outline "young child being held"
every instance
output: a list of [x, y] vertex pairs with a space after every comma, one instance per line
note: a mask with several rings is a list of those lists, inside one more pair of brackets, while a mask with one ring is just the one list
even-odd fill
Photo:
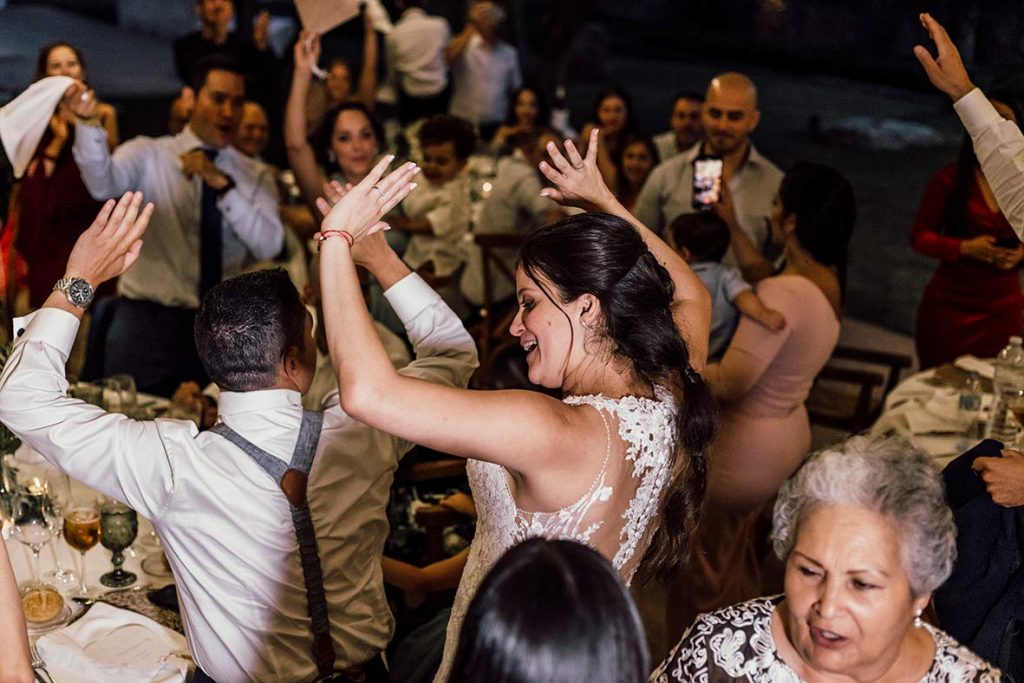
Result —
[[424, 121], [417, 132], [422, 158], [419, 162], [422, 171], [417, 188], [402, 202], [403, 218], [389, 219], [390, 227], [413, 234], [403, 256], [407, 264], [436, 286], [434, 278], [446, 278], [456, 273], [463, 263], [463, 238], [470, 228], [470, 179], [464, 171], [476, 144], [476, 137], [472, 125], [462, 119], [445, 115], [436, 115]]
[[727, 224], [712, 211], [680, 215], [669, 225], [669, 235], [681, 257], [686, 261], [711, 294], [713, 308], [708, 353], [709, 359], [722, 355], [736, 330], [740, 312], [771, 330], [778, 331], [785, 327], [786, 322], [782, 314], [766, 306], [743, 278], [738, 269], [720, 264], [730, 245], [730, 232]]

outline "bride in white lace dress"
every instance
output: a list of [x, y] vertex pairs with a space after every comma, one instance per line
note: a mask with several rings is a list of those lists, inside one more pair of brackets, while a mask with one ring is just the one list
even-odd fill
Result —
[[[568, 141], [565, 156], [549, 145], [553, 165], [542, 163], [540, 168], [558, 187], [544, 192], [559, 202], [597, 206], [602, 212], [569, 217], [526, 238], [516, 276], [520, 310], [510, 329], [524, 350], [532, 383], [563, 390], [564, 401], [531, 391], [468, 391], [405, 377], [393, 369], [366, 313], [347, 239], [326, 239], [322, 245], [322, 288], [328, 345], [339, 380], [342, 406], [352, 417], [401, 438], [469, 459], [468, 472], [478, 512], [477, 531], [448, 626], [444, 660], [436, 680], [446, 680], [463, 616], [483, 576], [505, 550], [532, 535], [585, 542], [606, 556], [628, 584], [640, 565], [653, 574], [664, 574], [686, 559], [704, 490], [705, 464], [702, 454], [713, 432], [714, 403], [699, 373], [705, 363], [711, 304], [706, 290], [678, 254], [623, 209], [602, 181], [596, 162], [598, 140], [594, 131], [585, 160]], [[348, 230], [357, 241], [382, 227], [354, 202], [392, 194], [386, 177], [377, 193], [358, 185], [328, 212], [322, 230]], [[393, 283], [405, 277], [409, 270], [396, 259]]]

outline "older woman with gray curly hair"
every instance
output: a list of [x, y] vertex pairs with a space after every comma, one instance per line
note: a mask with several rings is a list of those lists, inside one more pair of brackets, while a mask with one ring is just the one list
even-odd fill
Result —
[[999, 671], [956, 642], [948, 634], [920, 620], [932, 594], [949, 576], [956, 553], [953, 515], [945, 503], [941, 479], [929, 456], [902, 440], [856, 437], [812, 455], [779, 492], [774, 511], [773, 541], [776, 554], [785, 563], [785, 594], [743, 602], [699, 617], [655, 673], [651, 681], [744, 681], [748, 683], [795, 683], [799, 681], [918, 682], [954, 681], [984, 683], [1000, 681]]

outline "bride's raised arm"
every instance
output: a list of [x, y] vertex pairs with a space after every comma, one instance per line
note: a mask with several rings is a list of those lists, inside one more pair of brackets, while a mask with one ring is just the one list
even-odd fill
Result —
[[682, 258], [656, 234], [644, 225], [621, 204], [604, 182], [597, 164], [598, 144], [598, 130], [594, 129], [591, 134], [586, 156], [581, 156], [572, 140], [565, 141], [565, 155], [561, 153], [552, 141], [546, 146], [553, 163], [541, 162], [540, 170], [556, 187], [543, 190], [543, 194], [562, 204], [598, 210], [621, 217], [634, 225], [654, 256], [668, 271], [675, 285], [673, 312], [677, 325], [688, 346], [691, 364], [698, 372], [702, 371], [706, 361], [711, 319], [711, 300], [708, 291]]
[[[550, 471], [551, 463], [570, 462], [580, 453], [603, 453], [605, 448], [605, 433], [596, 411], [577, 411], [542, 393], [527, 391], [477, 391], [442, 385], [404, 375], [394, 369], [374, 328], [360, 289], [349, 237], [355, 242], [386, 227], [380, 219], [408, 193], [416, 166], [408, 163], [386, 177], [382, 174], [392, 158], [385, 158], [367, 177], [333, 204], [322, 199], [317, 205], [326, 213], [321, 232], [321, 281], [325, 328], [330, 356], [338, 378], [342, 408], [354, 418], [397, 437], [448, 453], [498, 463], [529, 478], [533, 472]], [[433, 325], [462, 325], [433, 292], [434, 306], [445, 306], [445, 311]], [[390, 279], [420, 277], [404, 268]]]

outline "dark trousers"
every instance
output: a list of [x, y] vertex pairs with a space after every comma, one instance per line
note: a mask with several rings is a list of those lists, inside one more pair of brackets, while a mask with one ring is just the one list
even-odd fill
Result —
[[[380, 653], [362, 665], [362, 675], [358, 677], [354, 676], [346, 677], [346, 674], [337, 674], [336, 682], [340, 683], [360, 681], [364, 683], [391, 683], [391, 679]], [[193, 683], [217, 683], [197, 666], [197, 668], [193, 679]]]
[[170, 397], [182, 381], [194, 381], [204, 386], [209, 380], [197, 354], [194, 337], [195, 310], [163, 306], [154, 302], [133, 300], [123, 297], [114, 297], [98, 301], [89, 335], [86, 364], [82, 379], [95, 379], [120, 374], [128, 374], [135, 378], [138, 391]]
[[398, 103], [398, 114], [400, 123], [404, 126], [433, 115], [447, 113], [450, 96], [450, 85], [437, 95], [426, 97], [415, 97], [408, 95], [399, 88]]

